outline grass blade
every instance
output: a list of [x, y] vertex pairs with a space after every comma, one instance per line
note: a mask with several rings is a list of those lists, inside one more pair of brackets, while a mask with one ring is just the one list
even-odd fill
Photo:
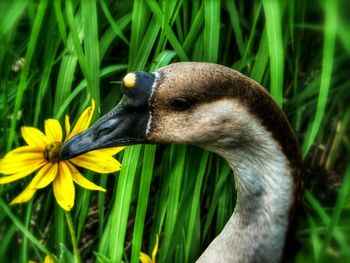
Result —
[[205, 21], [204, 34], [204, 48], [205, 60], [208, 62], [212, 62], [214, 63], [218, 61], [219, 51], [220, 27], [220, 1], [214, 0], [204, 0], [204, 17]]
[[82, 11], [82, 20], [84, 36], [84, 47], [86, 59], [87, 67], [88, 72], [85, 72], [85, 78], [87, 79], [90, 96], [95, 100], [98, 111], [99, 113], [100, 97], [100, 90], [99, 86], [100, 80], [100, 61], [99, 48], [98, 23], [96, 5], [96, 1], [82, 1], [81, 9]]
[[0, 206], [4, 212], [12, 221], [21, 232], [36, 246], [44, 253], [48, 255], [51, 255], [51, 253], [26, 227], [21, 222], [11, 211], [10, 209], [4, 201], [0, 198]]
[[339, 191], [339, 194], [333, 212], [330, 223], [329, 222], [328, 228], [325, 235], [322, 248], [320, 251], [320, 253], [316, 259], [320, 261], [318, 262], [322, 262], [326, 259], [324, 257], [327, 250], [334, 235], [336, 227], [338, 223], [345, 204], [347, 196], [349, 195], [350, 191], [350, 165], [349, 165], [346, 170], [346, 171], [342, 185]]
[[[25, 63], [20, 77], [20, 81], [17, 92], [14, 110], [13, 111], [13, 116], [17, 116], [22, 103], [24, 92], [27, 86], [29, 72], [30, 68], [30, 64], [34, 54], [37, 43], [40, 30], [42, 25], [45, 25], [42, 23], [45, 13], [46, 13], [47, 1], [41, 0], [38, 6], [37, 12], [35, 18], [29, 41], [25, 58], [26, 63]], [[7, 142], [7, 152], [11, 149], [13, 142], [15, 134], [15, 130], [17, 121], [17, 118], [12, 118], [11, 123], [10, 129]]]
[[253, 79], [257, 82], [261, 84], [262, 84], [262, 80], [267, 67], [268, 57], [269, 59], [268, 52], [268, 43], [267, 38], [266, 27], [263, 31], [261, 38], [260, 43], [253, 67], [250, 76]]
[[283, 87], [284, 65], [284, 49], [282, 36], [281, 21], [281, 2], [278, 0], [263, 0], [263, 6], [265, 13], [266, 25], [267, 31], [268, 45], [270, 57], [271, 79], [271, 85], [270, 92], [279, 106], [282, 107], [283, 93]]
[[152, 11], [158, 22], [163, 28], [164, 32], [177, 54], [180, 58], [183, 61], [187, 61], [189, 60], [187, 55], [184, 50], [168, 23], [167, 22], [163, 23], [163, 16], [162, 12], [157, 4], [154, 0], [147, 0], [148, 5]]
[[149, 18], [148, 10], [146, 1], [142, 0], [135, 0], [133, 4], [132, 16], [131, 35], [129, 54], [129, 71], [133, 69], [140, 69], [136, 66], [137, 64], [137, 58], [140, 46], [141, 46], [142, 39], [141, 37], [145, 35], [145, 37], [149, 34], [145, 34], [147, 22], [148, 22]]
[[[168, 193], [168, 198], [166, 216], [166, 221], [164, 233], [163, 246], [164, 251], [169, 251], [172, 243], [172, 236], [173, 236], [178, 218], [179, 210], [179, 200], [182, 182], [184, 171], [186, 156], [186, 146], [175, 145], [171, 145], [170, 162], [170, 177]], [[167, 257], [170, 256], [162, 252], [160, 259], [161, 262], [165, 262]]]
[[111, 261], [117, 263], [121, 262], [124, 250], [124, 242], [131, 199], [132, 189], [139, 157], [141, 149], [141, 145], [136, 145], [138, 146], [127, 147], [124, 153], [123, 162], [123, 168], [121, 171], [119, 176], [116, 194], [116, 198], [113, 206], [113, 210], [111, 214], [109, 219], [111, 222], [111, 229], [109, 233], [110, 237], [110, 250], [109, 252]]
[[65, 46], [67, 46], [67, 36], [66, 32], [65, 23], [63, 16], [63, 14], [61, 6], [61, 1], [59, 0], [54, 0], [54, 6], [55, 14], [59, 31], [60, 33], [61, 38]]
[[156, 146], [152, 145], [153, 146], [146, 146], [145, 148], [143, 162], [144, 164], [142, 168], [140, 185], [139, 190], [139, 197], [137, 203], [137, 207], [134, 226], [132, 242], [131, 263], [139, 263], [139, 257], [141, 249], [143, 237], [143, 232], [145, 224], [145, 220], [148, 202], [148, 198], [150, 189], [153, 172], [154, 163]]
[[191, 246], [192, 246], [192, 242], [193, 232], [195, 228], [196, 218], [194, 215], [197, 213], [200, 205], [200, 195], [202, 187], [203, 180], [206, 170], [209, 157], [209, 153], [207, 152], [203, 152], [202, 159], [201, 157], [200, 165], [197, 176], [195, 186], [193, 193], [193, 196], [190, 211], [191, 216], [188, 225], [186, 240], [185, 254], [185, 258], [188, 262], [189, 259]]
[[235, 1], [226, 0], [227, 11], [229, 12], [230, 19], [231, 23], [236, 39], [236, 44], [237, 42], [239, 52], [242, 57], [244, 53], [244, 44], [241, 30], [240, 25], [240, 19], [239, 14], [236, 7]]
[[324, 43], [322, 65], [322, 71], [321, 80], [316, 113], [315, 118], [312, 124], [311, 129], [306, 135], [306, 139], [304, 141], [302, 149], [303, 156], [305, 156], [309, 151], [315, 139], [320, 127], [324, 114], [327, 102], [328, 94], [330, 86], [332, 75], [333, 64], [334, 58], [335, 40], [337, 24], [337, 1], [327, 0], [325, 3], [325, 22], [324, 39]]
[[129, 45], [129, 42], [123, 33], [121, 28], [114, 20], [111, 13], [110, 13], [106, 4], [105, 1], [99, 1], [101, 5], [103, 11], [107, 19], [115, 33], [118, 36], [128, 45]]

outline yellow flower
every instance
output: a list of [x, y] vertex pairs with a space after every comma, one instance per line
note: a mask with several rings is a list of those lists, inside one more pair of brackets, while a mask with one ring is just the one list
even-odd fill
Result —
[[74, 204], [75, 192], [73, 181], [86, 189], [93, 190], [105, 191], [105, 189], [93, 183], [84, 177], [77, 169], [74, 165], [79, 166], [100, 173], [110, 173], [120, 170], [121, 164], [111, 156], [114, 155], [123, 149], [123, 147], [119, 147], [97, 150], [89, 152], [68, 160], [61, 160], [60, 155], [60, 151], [63, 143], [75, 135], [87, 129], [91, 121], [95, 106], [95, 102], [92, 99], [92, 104], [81, 115], [71, 131], [69, 117], [65, 116], [65, 124], [66, 138], [62, 143], [63, 135], [62, 128], [57, 119], [49, 119], [45, 121], [45, 134], [33, 127], [21, 127], [21, 133], [23, 138], [28, 145], [17, 148], [6, 154], [4, 158], [0, 160], [0, 174], [7, 175], [0, 178], [0, 185], [10, 183], [28, 176], [36, 170], [40, 169], [28, 185], [11, 203], [12, 204], [27, 202], [31, 199], [37, 190], [46, 187], [52, 182], [54, 195], [58, 204], [66, 211], [71, 210]]
[[[54, 263], [55, 262], [51, 256], [47, 255], [46, 255], [43, 263]], [[36, 261], [31, 260], [30, 259], [28, 263], [36, 263]]]
[[150, 258], [150, 256], [142, 252], [140, 252], [140, 254], [139, 258], [142, 263], [156, 263], [156, 256], [158, 251], [159, 239], [158, 235], [156, 235], [156, 242], [152, 252], [152, 258]]
[[54, 262], [53, 258], [48, 255], [47, 254], [44, 260], [44, 263], [54, 263]]

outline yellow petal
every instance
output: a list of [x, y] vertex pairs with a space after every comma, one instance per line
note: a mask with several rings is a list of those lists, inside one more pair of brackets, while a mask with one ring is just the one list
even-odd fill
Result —
[[66, 141], [74, 136], [79, 133], [85, 130], [89, 127], [94, 111], [95, 107], [95, 103], [93, 99], [92, 98], [91, 106], [84, 110], [84, 111], [80, 116], [73, 128], [71, 133], [67, 136]]
[[[68, 115], [66, 115], [65, 118], [65, 124], [66, 138], [67, 138], [69, 137], [70, 133], [70, 128], [71, 130], [70, 124], [70, 120]], [[66, 141], [68, 139], [64, 140]]]
[[39, 130], [37, 128], [24, 126], [24, 127], [21, 128], [21, 133], [23, 138], [26, 142], [29, 145], [34, 146], [38, 146], [42, 149], [45, 149], [46, 145], [47, 145], [50, 143], [50, 139], [44, 134]]
[[90, 152], [69, 160], [76, 165], [96, 172], [101, 173], [109, 173], [114, 172], [120, 170], [121, 166], [121, 164], [111, 156], [104, 153], [98, 150]]
[[24, 190], [13, 200], [12, 200], [10, 204], [12, 205], [14, 204], [26, 202], [30, 200], [37, 190], [36, 186], [37, 186], [38, 183], [46, 173], [42, 171], [46, 171], [51, 165], [50, 162], [40, 169], [40, 170], [35, 176]]
[[47, 254], [44, 260], [44, 263], [54, 263], [54, 262], [53, 258], [48, 255]]
[[58, 120], [54, 119], [48, 119], [46, 120], [45, 121], [45, 133], [47, 137], [52, 141], [50, 142], [61, 142], [62, 140], [62, 128]]
[[155, 261], [158, 249], [159, 242], [159, 238], [157, 233], [156, 238], [156, 242], [154, 248], [152, 252], [152, 261], [155, 262], [157, 261]]
[[36, 189], [40, 189], [45, 187], [49, 184], [56, 178], [58, 171], [58, 164], [56, 163], [49, 163], [49, 164], [42, 168], [38, 173], [39, 176], [39, 173], [41, 177], [36, 186]]
[[43, 160], [39, 162], [34, 164], [31, 166], [27, 166], [26, 170], [22, 171], [23, 172], [18, 172], [14, 174], [0, 178], [0, 185], [3, 184], [11, 183], [12, 182], [23, 178], [27, 176], [33, 172], [47, 163], [47, 161], [45, 160]]
[[75, 193], [74, 186], [71, 174], [69, 169], [65, 163], [66, 162], [59, 162], [58, 174], [53, 182], [53, 187], [54, 195], [58, 204], [66, 211], [70, 211], [74, 205]]
[[[94, 151], [98, 151], [104, 153], [108, 155], [114, 155], [125, 149], [125, 147], [114, 147], [110, 148], [106, 148], [97, 150]], [[95, 152], [93, 151], [92, 151], [90, 152]]]
[[143, 263], [153, 263], [152, 259], [146, 254], [142, 252], [140, 252], [139, 260]]
[[20, 203], [28, 202], [33, 196], [37, 190], [36, 189], [31, 187], [28, 185], [21, 193], [10, 202], [10, 205], [12, 205]]
[[106, 192], [106, 190], [90, 181], [81, 174], [73, 165], [68, 162], [66, 162], [71, 172], [72, 177], [75, 183], [76, 183], [82, 187], [91, 190], [97, 190], [101, 191]]
[[26, 174], [28, 174], [35, 170], [38, 166], [42, 164], [43, 161], [48, 162], [44, 158], [43, 154], [43, 150], [38, 146], [23, 146], [11, 151], [6, 154], [4, 158], [0, 160], [0, 173], [9, 175], [16, 173], [24, 172], [27, 170], [32, 170]]
[[25, 145], [27, 146], [22, 146], [14, 149], [6, 154], [4, 158], [8, 155], [16, 154], [29, 153], [43, 153], [43, 150], [38, 146], [33, 146]]

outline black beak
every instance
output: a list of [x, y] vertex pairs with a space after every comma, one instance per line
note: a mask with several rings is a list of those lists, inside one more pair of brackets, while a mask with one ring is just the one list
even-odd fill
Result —
[[75, 136], [65, 143], [61, 150], [61, 159], [68, 159], [73, 158], [86, 152], [103, 148], [131, 145], [134, 144], [147, 143], [146, 133], [148, 124], [150, 117], [149, 105], [148, 105], [152, 92], [152, 88], [155, 78], [154, 74], [139, 72], [141, 73], [134, 73], [136, 77], [135, 87], [129, 88], [122, 85], [122, 89], [124, 96], [121, 102], [111, 111], [102, 117], [91, 127], [87, 130]]

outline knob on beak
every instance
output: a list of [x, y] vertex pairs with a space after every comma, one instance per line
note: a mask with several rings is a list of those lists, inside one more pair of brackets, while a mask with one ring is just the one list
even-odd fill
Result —
[[138, 72], [127, 74], [123, 80], [122, 89], [124, 95], [120, 103], [112, 110], [101, 118], [91, 127], [87, 130], [75, 136], [65, 143], [61, 150], [61, 159], [68, 159], [73, 158], [86, 152], [103, 148], [131, 145], [132, 144], [147, 143], [146, 132], [148, 123], [150, 118], [149, 105], [148, 105], [152, 91], [153, 82], [155, 81], [155, 75], [150, 73]]

